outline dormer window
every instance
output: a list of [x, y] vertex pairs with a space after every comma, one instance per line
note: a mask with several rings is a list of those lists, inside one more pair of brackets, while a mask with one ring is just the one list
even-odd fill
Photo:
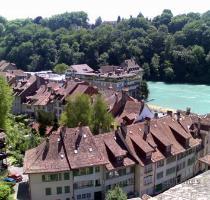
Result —
[[171, 151], [171, 144], [170, 146], [166, 146], [166, 153], [170, 153]]
[[119, 156], [115, 158], [117, 159], [116, 160], [117, 164], [121, 164], [123, 161], [123, 156]]
[[187, 148], [189, 145], [189, 139], [190, 141], [189, 137], [187, 140], [186, 138], [185, 145]]
[[152, 155], [152, 152], [147, 152], [146, 155], [146, 160], [150, 160]]

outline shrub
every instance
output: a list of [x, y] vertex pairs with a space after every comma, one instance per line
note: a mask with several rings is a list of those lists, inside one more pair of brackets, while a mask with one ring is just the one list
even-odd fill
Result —
[[9, 196], [11, 192], [11, 188], [8, 184], [4, 183], [0, 183], [0, 200], [8, 200]]

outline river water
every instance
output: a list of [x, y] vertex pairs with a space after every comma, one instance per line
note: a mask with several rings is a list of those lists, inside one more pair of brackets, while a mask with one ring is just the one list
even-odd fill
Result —
[[190, 107], [192, 112], [198, 113], [199, 114], [203, 114], [210, 113], [210, 86], [204, 85], [179, 84], [168, 84], [161, 82], [148, 82], [150, 93], [148, 100], [149, 100], [148, 104], [158, 105], [159, 106], [167, 108], [178, 109], [186, 110], [187, 107]]

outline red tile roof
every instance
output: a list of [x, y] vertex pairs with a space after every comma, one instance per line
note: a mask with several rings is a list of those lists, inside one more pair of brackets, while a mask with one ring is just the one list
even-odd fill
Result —
[[49, 172], [64, 171], [68, 170], [96, 165], [100, 165], [107, 164], [103, 156], [97, 148], [94, 138], [88, 127], [83, 127], [81, 128], [66, 128], [63, 135], [61, 133], [61, 129], [49, 136], [49, 142], [47, 142], [47, 139], [37, 147], [26, 152], [24, 162], [24, 169], [25, 173], [32, 173]]
[[[63, 135], [64, 137], [64, 143], [60, 142], [62, 129], [60, 129], [49, 137], [49, 145], [47, 149], [46, 141], [39, 145], [38, 147], [26, 152], [24, 167], [26, 173], [32, 173], [56, 171], [62, 171], [96, 165], [105, 165], [108, 171], [120, 167], [129, 166], [138, 163], [143, 166], [151, 162], [156, 162], [173, 155], [176, 155], [187, 150], [192, 147], [197, 146], [201, 144], [201, 140], [199, 137], [193, 138], [189, 129], [185, 130], [186, 128], [190, 126], [192, 121], [187, 118], [183, 119], [182, 123], [169, 116], [158, 119], [152, 119], [148, 125], [150, 124], [150, 128], [146, 135], [145, 122], [142, 122], [118, 128], [117, 131], [93, 136], [89, 128], [88, 127], [76, 128], [67, 128]], [[171, 150], [167, 154], [165, 147], [171, 146]], [[185, 143], [189, 139], [189, 144]]]

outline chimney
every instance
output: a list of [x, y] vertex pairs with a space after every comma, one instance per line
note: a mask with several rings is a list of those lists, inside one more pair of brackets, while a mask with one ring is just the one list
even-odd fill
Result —
[[154, 118], [157, 119], [158, 119], [158, 113], [156, 111], [154, 114]]
[[145, 118], [144, 127], [144, 134], [143, 139], [146, 140], [148, 135], [150, 132], [150, 118]]
[[128, 88], [124, 88], [123, 90], [122, 88], [122, 105], [120, 106], [124, 106], [126, 103], [128, 96]]
[[201, 119], [202, 118], [198, 117], [198, 126], [197, 124], [198, 128], [198, 135], [200, 133], [201, 127]]
[[61, 129], [60, 133], [61, 139], [64, 139], [66, 131], [66, 127], [64, 125]]
[[49, 148], [49, 137], [47, 137], [46, 140], [45, 149], [48, 150]]
[[126, 121], [124, 119], [123, 122], [121, 124], [121, 128], [123, 136], [126, 137], [127, 133], [127, 128]]
[[167, 115], [171, 117], [172, 117], [173, 112], [171, 110], [167, 110]]
[[177, 121], [180, 122], [181, 115], [180, 111], [177, 111]]
[[186, 115], [190, 115], [191, 111], [191, 109], [192, 108], [188, 107], [186, 109]]
[[79, 136], [82, 137], [83, 135], [82, 127], [82, 123], [80, 122], [78, 123], [79, 131]]
[[[78, 125], [79, 127], [79, 133], [76, 140], [75, 145], [75, 150], [78, 150], [79, 148], [80, 143], [82, 139], [83, 133], [81, 122], [80, 121]], [[76, 133], [75, 132], [75, 134], [76, 134]]]

